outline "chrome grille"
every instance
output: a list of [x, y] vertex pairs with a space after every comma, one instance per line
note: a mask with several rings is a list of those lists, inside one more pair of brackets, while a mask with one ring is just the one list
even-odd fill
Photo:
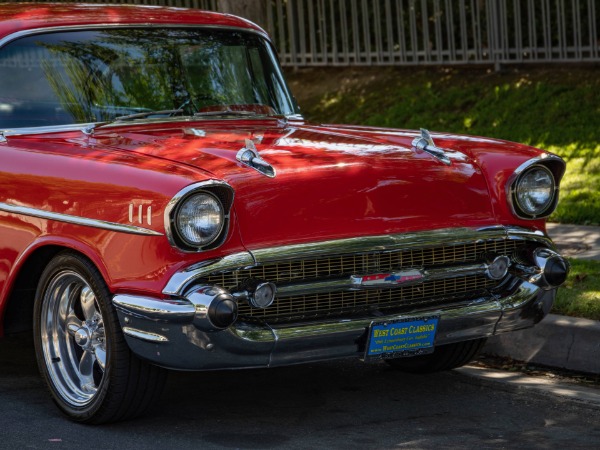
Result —
[[[436, 268], [482, 262], [485, 254], [490, 253], [512, 255], [528, 243], [520, 240], [493, 239], [475, 242], [415, 249], [332, 256], [328, 257], [274, 262], [250, 268], [211, 274], [202, 279], [210, 284], [216, 284], [232, 291], [245, 280], [251, 278], [277, 283], [306, 282], [336, 278], [358, 274], [381, 273], [409, 268]], [[339, 291], [277, 298], [271, 307], [264, 309], [253, 308], [243, 300], [239, 305], [239, 316], [241, 320], [254, 321], [264, 321], [269, 323], [298, 321], [364, 313], [373, 309], [390, 312], [457, 303], [482, 296], [487, 290], [496, 287], [500, 282], [487, 279], [484, 275], [469, 275], [428, 281], [414, 285], [385, 289]]]
[[482, 260], [482, 255], [489, 253], [496, 253], [506, 255], [512, 255], [519, 247], [526, 244], [522, 241], [510, 240], [490, 240], [481, 242], [400, 251], [334, 256], [325, 258], [301, 260], [283, 261], [263, 265], [252, 268], [213, 274], [209, 275], [206, 279], [208, 283], [218, 285], [228, 289], [236, 287], [246, 279], [253, 278], [279, 283], [315, 279], [324, 279], [338, 276], [390, 271], [405, 268], [424, 268], [474, 262]]

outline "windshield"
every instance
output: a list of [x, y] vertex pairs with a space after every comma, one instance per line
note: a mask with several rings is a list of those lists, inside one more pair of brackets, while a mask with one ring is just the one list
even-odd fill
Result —
[[243, 31], [208, 29], [165, 29], [143, 28], [127, 29], [114, 29], [60, 32], [24, 37], [0, 49], [0, 129], [111, 121], [127, 115], [129, 119], [194, 115], [212, 117], [222, 112], [228, 115], [291, 115], [299, 113], [282, 76], [270, 45], [258, 35]]

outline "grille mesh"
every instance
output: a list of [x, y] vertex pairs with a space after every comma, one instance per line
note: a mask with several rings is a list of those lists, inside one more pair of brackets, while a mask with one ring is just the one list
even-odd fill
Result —
[[[232, 290], [249, 278], [259, 279], [276, 283], [306, 282], [359, 274], [382, 273], [410, 268], [434, 268], [480, 262], [486, 253], [511, 255], [527, 243], [522, 241], [498, 239], [455, 245], [448, 245], [409, 250], [345, 255], [270, 263], [252, 268], [212, 274], [204, 278], [208, 282]], [[480, 275], [470, 275], [426, 282], [416, 285], [387, 289], [334, 292], [295, 296], [276, 299], [273, 305], [265, 309], [252, 308], [245, 302], [240, 302], [239, 315], [242, 320], [257, 320], [269, 322], [281, 322], [305, 320], [363, 312], [375, 307], [380, 310], [399, 310], [453, 303], [475, 298], [499, 283]]]
[[240, 317], [249, 320], [259, 320], [271, 323], [285, 322], [297, 320], [306, 320], [339, 316], [343, 314], [358, 314], [366, 312], [372, 307], [385, 312], [408, 310], [417, 307], [434, 306], [440, 304], [446, 304], [480, 296], [488, 289], [493, 287], [498, 283], [483, 276], [469, 276], [426, 282], [422, 284], [392, 289], [353, 291], [346, 291], [305, 295], [277, 299], [271, 307], [264, 309], [258, 309], [252, 308], [245, 302], [240, 303], [238, 312]]

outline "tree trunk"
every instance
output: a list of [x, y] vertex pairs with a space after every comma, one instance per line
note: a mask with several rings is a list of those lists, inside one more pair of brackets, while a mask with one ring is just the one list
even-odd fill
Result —
[[267, 13], [266, 6], [267, 0], [219, 0], [218, 6], [220, 12], [228, 13], [243, 17], [259, 25], [265, 29], [267, 25]]

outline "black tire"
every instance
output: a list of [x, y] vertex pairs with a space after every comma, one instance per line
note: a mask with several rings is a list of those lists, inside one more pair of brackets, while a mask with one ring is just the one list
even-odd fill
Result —
[[106, 284], [96, 267], [83, 256], [66, 250], [53, 258], [43, 271], [37, 288], [34, 309], [34, 342], [39, 369], [55, 403], [71, 420], [84, 423], [97, 424], [130, 419], [141, 414], [159, 398], [165, 383], [167, 371], [141, 360], [131, 353], [124, 339]]
[[485, 344], [486, 339], [478, 339], [438, 346], [432, 354], [406, 358], [391, 359], [386, 361], [392, 368], [402, 371], [412, 373], [430, 373], [449, 370], [460, 367], [468, 363], [475, 357]]

